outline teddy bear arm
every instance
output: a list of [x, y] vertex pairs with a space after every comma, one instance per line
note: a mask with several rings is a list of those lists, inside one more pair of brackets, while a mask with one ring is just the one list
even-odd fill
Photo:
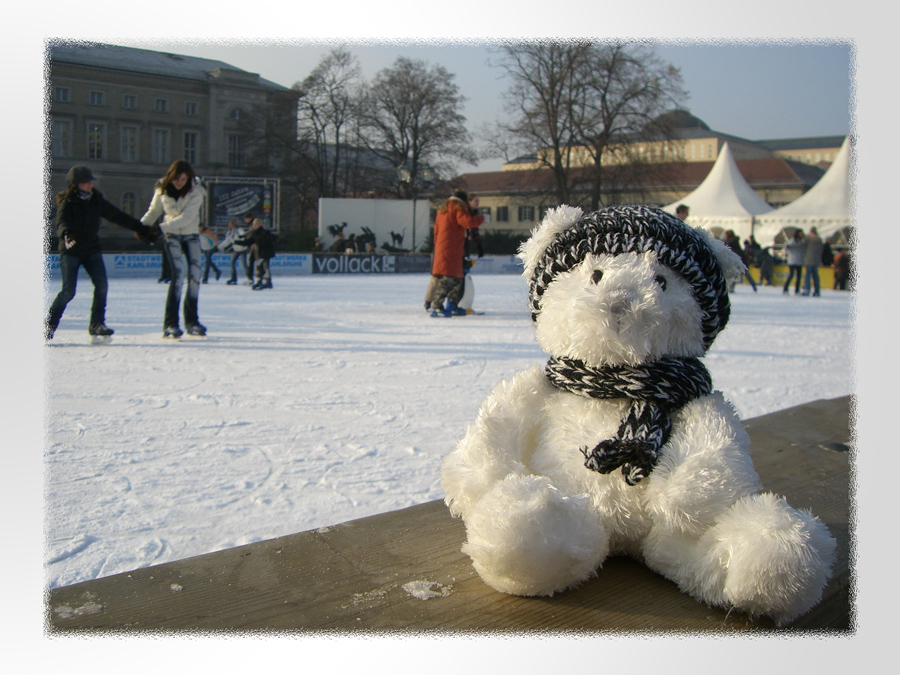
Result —
[[539, 367], [535, 367], [499, 384], [481, 405], [475, 423], [469, 426], [465, 435], [443, 461], [441, 471], [441, 485], [446, 495], [445, 500], [454, 515], [465, 517], [475, 503], [498, 482], [511, 475], [530, 475], [526, 460], [533, 450], [537, 433], [543, 388], [547, 385]]
[[732, 407], [718, 391], [689, 404], [676, 417], [672, 434], [661, 455], [659, 463], [651, 475], [645, 498], [645, 505], [654, 523], [674, 533], [697, 537], [713, 526], [721, 514], [740, 498], [759, 492], [762, 487], [749, 455], [749, 439]]

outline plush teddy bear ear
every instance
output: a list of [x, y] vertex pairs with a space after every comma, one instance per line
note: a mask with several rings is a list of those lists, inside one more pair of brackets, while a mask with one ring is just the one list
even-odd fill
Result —
[[740, 257], [733, 251], [722, 241], [716, 238], [708, 231], [701, 227], [694, 227], [694, 229], [707, 243], [710, 247], [721, 268], [727, 282], [739, 281], [746, 267]]
[[583, 213], [582, 208], [564, 205], [548, 210], [543, 220], [537, 227], [533, 229], [530, 238], [519, 247], [518, 256], [524, 263], [524, 275], [528, 280], [532, 275], [542, 255], [560, 233], [573, 225], [581, 219]]

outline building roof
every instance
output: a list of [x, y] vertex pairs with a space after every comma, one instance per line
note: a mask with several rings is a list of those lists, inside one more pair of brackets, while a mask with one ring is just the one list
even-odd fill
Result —
[[780, 139], [753, 141], [754, 143], [766, 149], [773, 151], [778, 151], [802, 149], [830, 148], [841, 147], [845, 140], [846, 136], [821, 136], [817, 137], [798, 138], [788, 139]]
[[[715, 162], [687, 162], [656, 165], [653, 172], [636, 174], [621, 166], [615, 170], [604, 168], [604, 172], [615, 182], [607, 185], [606, 189], [627, 190], [639, 188], [647, 190], [694, 190], [709, 174]], [[742, 176], [754, 188], [800, 188], [804, 190], [815, 184], [825, 174], [823, 169], [776, 157], [757, 159], [737, 159], [736, 163]], [[472, 194], [527, 194], [554, 190], [553, 172], [549, 169], [481, 172], [464, 173], [452, 181], [453, 186], [463, 187]], [[582, 169], [573, 169], [572, 174], [575, 178]], [[439, 193], [442, 188], [436, 188], [434, 192]]]
[[697, 129], [711, 131], [709, 125], [699, 118], [690, 113], [687, 109], [678, 108], [674, 110], [664, 113], [657, 118], [662, 124], [683, 130], [686, 129]]
[[209, 81], [213, 72], [219, 70], [230, 71], [257, 76], [259, 86], [275, 90], [288, 90], [288, 88], [231, 65], [222, 61], [182, 55], [172, 53], [83, 41], [53, 41], [48, 43], [47, 54], [51, 62], [57, 62], [153, 75], [203, 81]]

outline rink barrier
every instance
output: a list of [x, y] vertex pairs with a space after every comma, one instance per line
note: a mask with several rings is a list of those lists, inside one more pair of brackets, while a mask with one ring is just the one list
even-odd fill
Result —
[[[379, 254], [285, 253], [279, 253], [269, 262], [272, 275], [343, 274], [359, 274], [430, 273], [431, 255]], [[161, 253], [104, 253], [103, 258], [109, 277], [158, 277], [161, 270]], [[475, 264], [471, 269], [472, 274], [521, 274], [523, 270], [522, 262], [514, 256], [486, 256], [474, 259]], [[59, 280], [59, 254], [46, 254], [45, 259], [45, 271], [51, 280]], [[820, 288], [831, 289], [834, 283], [833, 268], [820, 266]], [[785, 265], [774, 265], [773, 272], [775, 286], [782, 286], [787, 278], [789, 268]], [[217, 253], [212, 256], [213, 263], [224, 273], [230, 269], [230, 254]], [[750, 272], [756, 283], [759, 283], [759, 268], [753, 267]], [[82, 268], [78, 276], [88, 279], [87, 275]], [[743, 277], [740, 283], [750, 285]]]
[[521, 631], [599, 633], [627, 631], [706, 633], [825, 631], [836, 636], [855, 632], [855, 612], [851, 605], [850, 453], [852, 400], [850, 396], [812, 402], [745, 421], [755, 465], [765, 490], [785, 495], [795, 509], [809, 509], [823, 520], [838, 543], [837, 562], [820, 604], [788, 626], [777, 628], [771, 620], [708, 606], [679, 591], [676, 585], [626, 557], [608, 559], [596, 577], [577, 588], [548, 597], [528, 598], [499, 594], [484, 584], [460, 549], [466, 536], [463, 522], [452, 517], [442, 500], [343, 523], [49, 590], [45, 609], [49, 634], [75, 633], [173, 631], [211, 632], [256, 631], [350, 632], [381, 631], [428, 633], [443, 631], [514, 632]]
[[[344, 274], [355, 275], [410, 273], [429, 273], [431, 268], [431, 255], [393, 254], [286, 253], [278, 253], [270, 261], [271, 275]], [[109, 277], [158, 277], [161, 271], [162, 253], [103, 253], [103, 259]], [[521, 261], [514, 256], [485, 256], [476, 260], [471, 272], [479, 274], [521, 274], [523, 269]], [[51, 279], [59, 279], [59, 254], [46, 254], [45, 259], [45, 273]], [[229, 273], [231, 264], [231, 254], [217, 253], [212, 256], [213, 263], [224, 273]], [[82, 269], [79, 276], [88, 279], [87, 275]], [[241, 263], [237, 262], [238, 270], [242, 275]]]

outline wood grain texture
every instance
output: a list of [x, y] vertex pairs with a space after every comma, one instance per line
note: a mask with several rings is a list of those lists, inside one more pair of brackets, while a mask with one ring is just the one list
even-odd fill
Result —
[[[458, 631], [623, 632], [627, 631], [732, 632], [776, 630], [773, 622], [707, 606], [680, 592], [674, 584], [629, 558], [610, 558], [594, 578], [578, 588], [546, 598], [523, 598], [496, 593], [482, 582], [460, 549], [466, 535], [463, 523], [452, 518], [441, 500], [396, 511], [55, 589], [48, 593], [46, 609], [48, 633], [112, 631], [217, 631], [337, 631], [453, 632]], [[843, 632], [853, 630], [851, 568], [850, 397], [815, 402], [746, 421], [755, 465], [766, 489], [786, 496], [793, 507], [809, 509], [825, 522], [838, 542], [838, 562], [821, 604], [784, 630], [825, 630]]]

